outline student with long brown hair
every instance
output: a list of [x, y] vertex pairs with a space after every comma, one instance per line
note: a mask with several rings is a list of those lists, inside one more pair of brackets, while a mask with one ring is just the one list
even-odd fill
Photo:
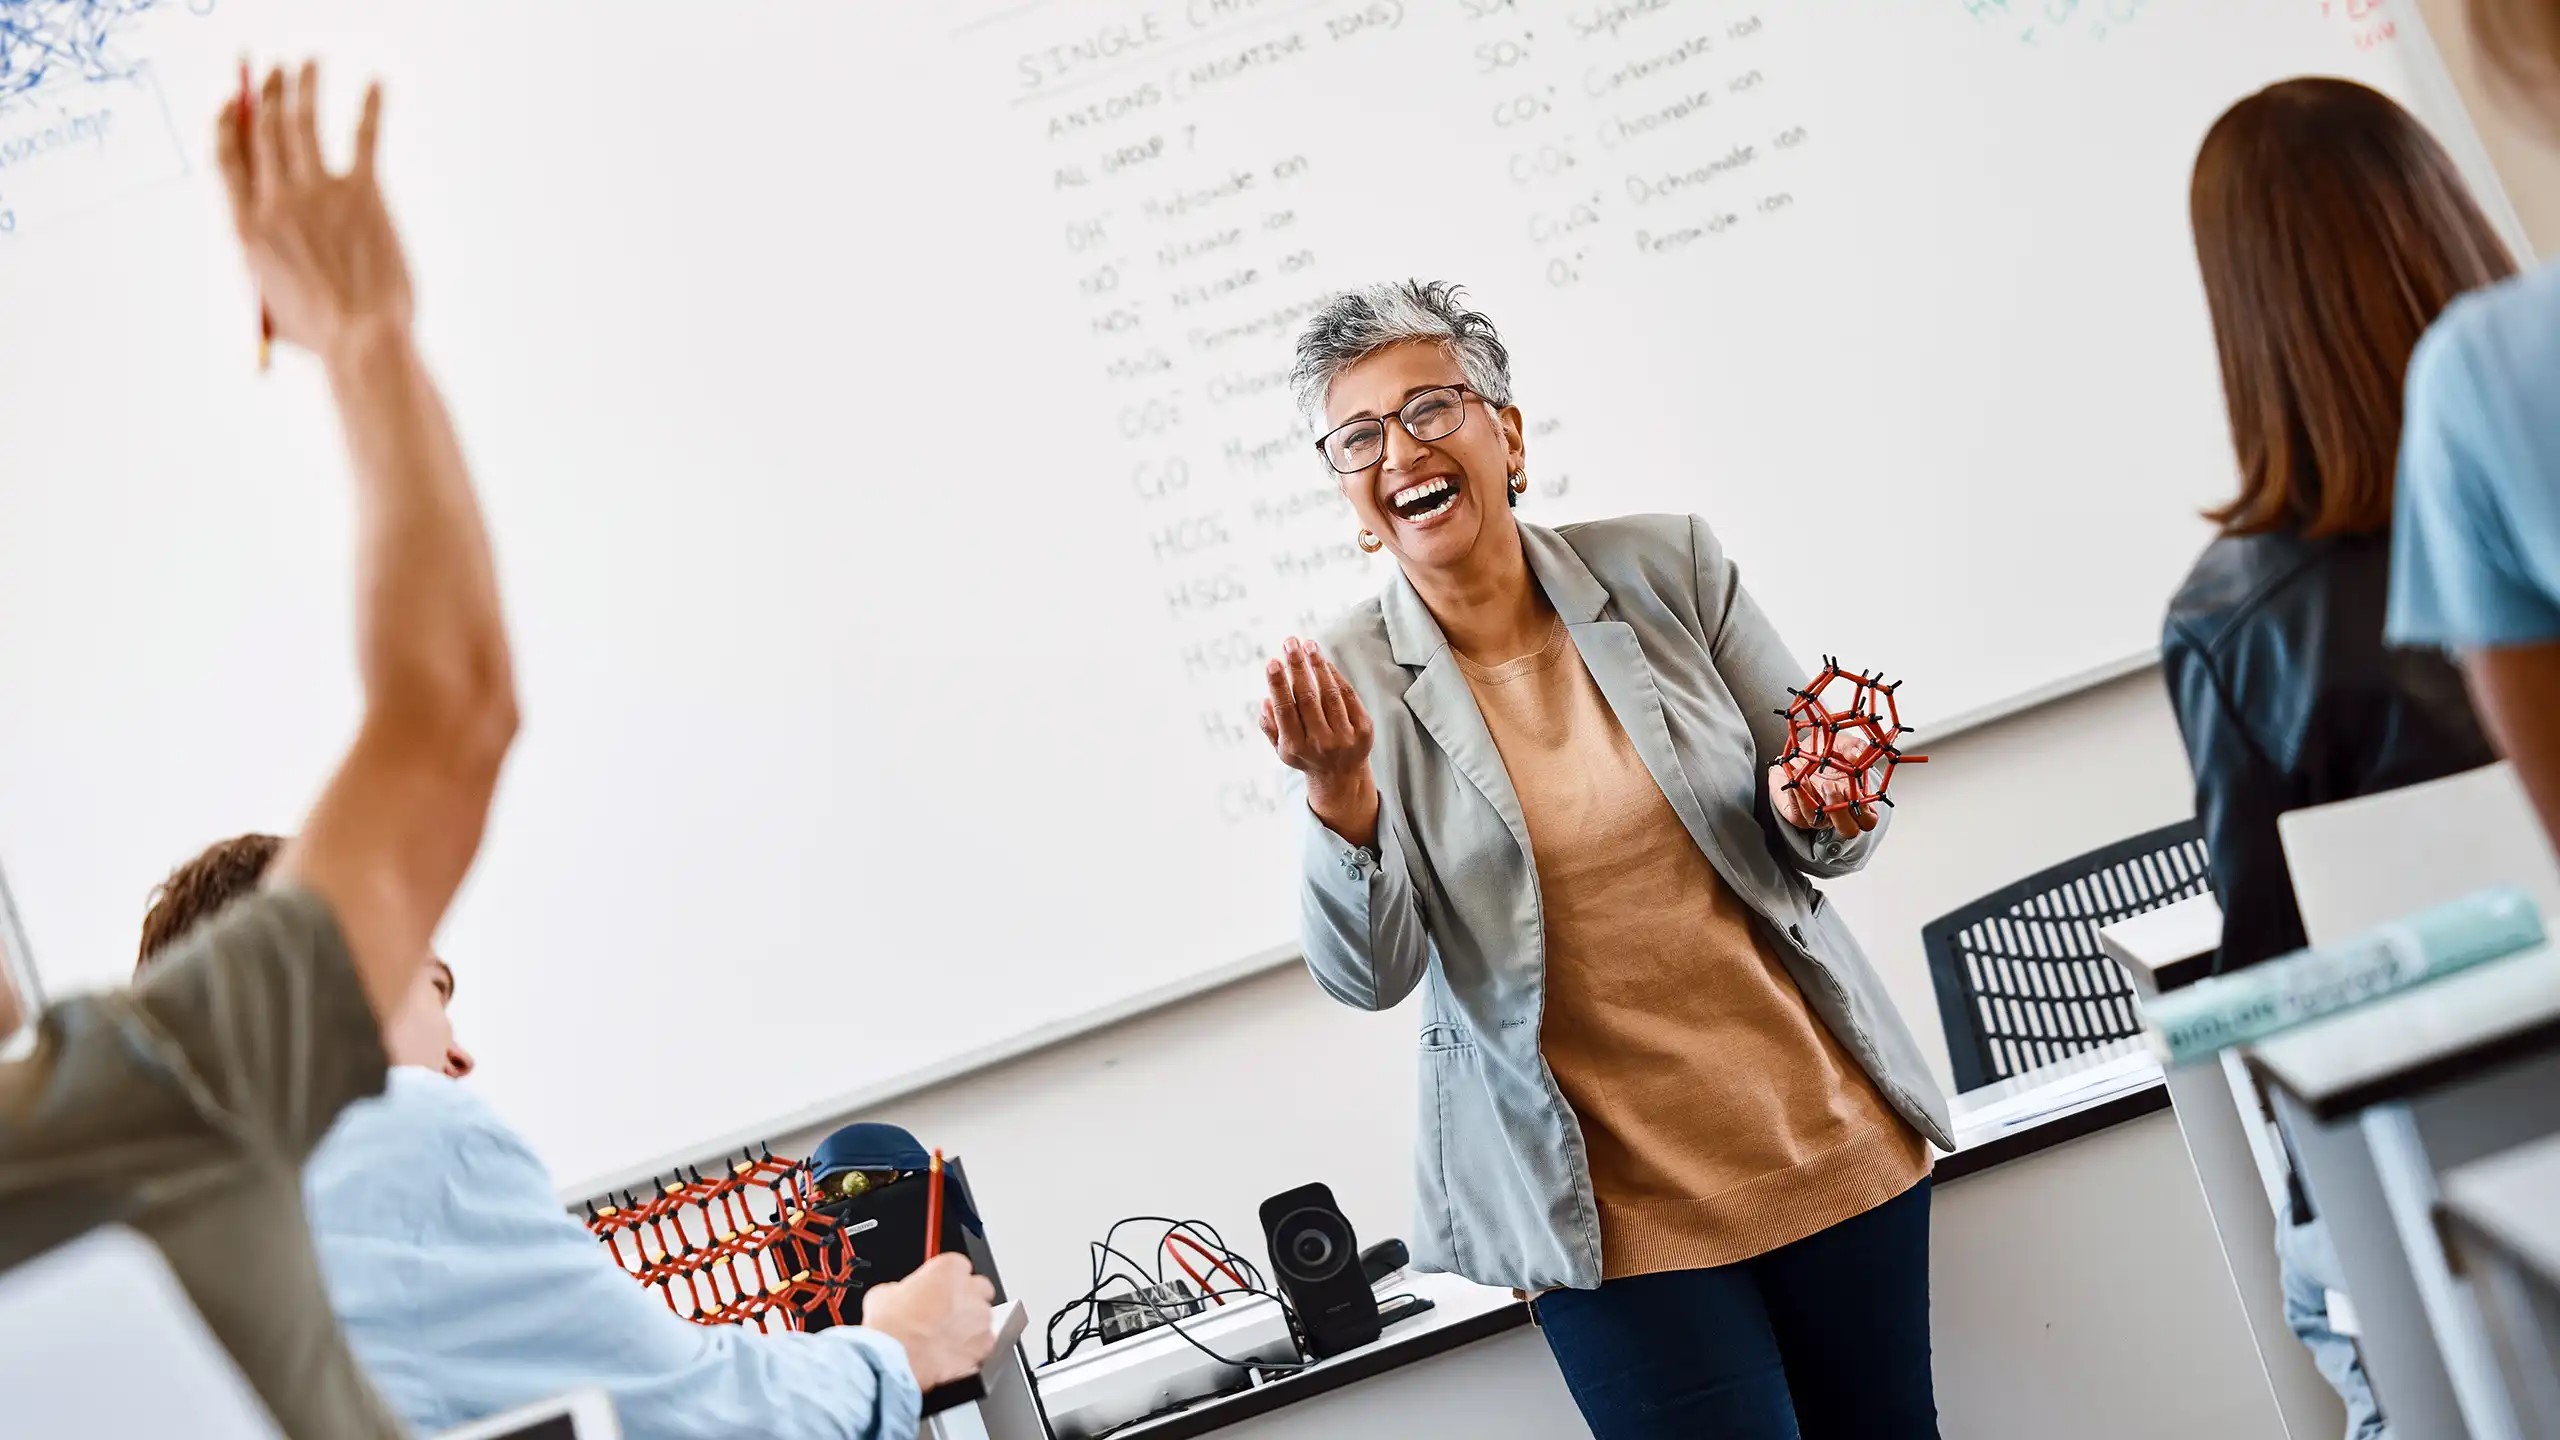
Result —
[[[2215, 331], [2239, 475], [2239, 493], [2209, 516], [2221, 527], [2172, 603], [2163, 632], [2164, 667], [2191, 761], [2224, 927], [2218, 970], [2254, 965], [2306, 943], [2275, 823], [2281, 813], [2451, 774], [2493, 760], [2454, 668], [2437, 655], [2388, 649], [2383, 642], [2403, 379], [2424, 330], [2460, 293], [2512, 273], [2512, 261], [2441, 148], [2405, 110], [2370, 88], [2334, 79], [2296, 79], [2244, 98], [2216, 123], [2201, 146], [2190, 193], [2194, 241]], [[2279, 1240], [2289, 1321], [2348, 1406], [2353, 1440], [2386, 1434], [2351, 1343], [2330, 1329], [2325, 1296], [2337, 1278], [2323, 1233], [2299, 1193]]]

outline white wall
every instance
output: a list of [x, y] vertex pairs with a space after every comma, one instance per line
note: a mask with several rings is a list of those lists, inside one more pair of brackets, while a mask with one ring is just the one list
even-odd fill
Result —
[[[904, 1123], [926, 1142], [966, 1156], [1009, 1286], [1045, 1314], [1084, 1289], [1085, 1245], [1117, 1217], [1142, 1212], [1207, 1218], [1259, 1255], [1256, 1208], [1261, 1198], [1312, 1179], [1332, 1185], [1365, 1241], [1409, 1232], [1414, 1020], [1409, 1011], [1370, 1016], [1335, 1005], [1295, 968], [1262, 976], [854, 1116]], [[2191, 813], [2183, 751], [2156, 674], [2150, 671], [1931, 746], [1929, 765], [1903, 772], [1894, 832], [1874, 872], [1832, 887], [1836, 901], [1868, 946], [1944, 1075], [1946, 1067], [1918, 927], [1947, 910], [2049, 863]], [[777, 1150], [803, 1154], [824, 1131], [776, 1138]]]

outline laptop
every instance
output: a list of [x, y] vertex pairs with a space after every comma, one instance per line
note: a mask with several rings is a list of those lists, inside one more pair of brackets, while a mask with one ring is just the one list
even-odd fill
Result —
[[433, 1440], [620, 1440], [621, 1432], [608, 1396], [600, 1390], [586, 1389], [497, 1415], [442, 1433]]

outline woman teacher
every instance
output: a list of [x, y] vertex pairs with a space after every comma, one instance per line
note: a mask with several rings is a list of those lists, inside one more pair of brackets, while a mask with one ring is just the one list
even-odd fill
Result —
[[1379, 1011], [1424, 986], [1416, 1251], [1427, 1266], [1526, 1291], [1579, 1408], [1600, 1440], [1935, 1436], [1927, 1319], [1928, 1143], [1950, 1144], [1945, 1101], [1871, 965], [1808, 880], [1858, 870], [1883, 838], [1883, 816], [1841, 808], [1833, 781], [1785, 789], [1787, 687], [1807, 682], [1702, 520], [1645, 515], [1544, 530], [1512, 515], [1527, 482], [1523, 425], [1495, 328], [1444, 284], [1378, 285], [1331, 300], [1299, 338], [1294, 384], [1370, 550], [1391, 556], [1394, 574], [1319, 645], [1292, 639], [1267, 667], [1266, 736], [1305, 780], [1312, 821], [1303, 865], [1304, 947], [1318, 983], [1347, 1005]]

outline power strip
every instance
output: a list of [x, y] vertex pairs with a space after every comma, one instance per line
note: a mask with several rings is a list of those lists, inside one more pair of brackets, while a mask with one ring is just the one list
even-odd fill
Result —
[[1177, 1279], [1168, 1283], [1149, 1286], [1130, 1296], [1114, 1296], [1096, 1300], [1099, 1336], [1106, 1345], [1139, 1335], [1169, 1322], [1193, 1316], [1207, 1308], [1207, 1300], [1194, 1292], [1186, 1281]]
[[1185, 1403], [1245, 1386], [1246, 1372], [1197, 1349], [1186, 1336], [1229, 1360], [1262, 1364], [1289, 1363], [1300, 1357], [1290, 1319], [1275, 1301], [1258, 1296], [1238, 1299], [1178, 1323], [1181, 1335], [1162, 1325], [1129, 1341], [1070, 1357], [1037, 1372], [1042, 1401], [1059, 1440], [1080, 1440]]

